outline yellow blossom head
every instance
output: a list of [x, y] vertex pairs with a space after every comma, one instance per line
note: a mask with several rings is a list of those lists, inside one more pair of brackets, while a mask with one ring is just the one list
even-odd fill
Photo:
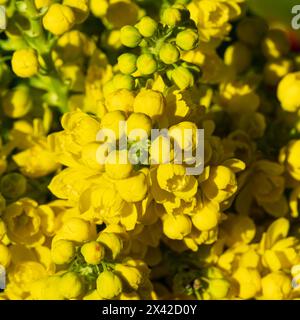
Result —
[[75, 246], [73, 242], [68, 240], [64, 240], [62, 239], [53, 242], [51, 250], [51, 256], [54, 263], [59, 265], [69, 263], [71, 262], [75, 254]]
[[158, 119], [163, 113], [165, 108], [165, 98], [160, 92], [149, 89], [146, 89], [139, 92], [134, 101], [133, 108], [134, 112], [137, 113], [143, 113], [147, 115], [154, 121]]
[[63, 274], [60, 280], [60, 284], [59, 289], [60, 293], [67, 299], [73, 299], [77, 298], [83, 294], [84, 292], [84, 286], [82, 281], [80, 277], [77, 273], [73, 272], [68, 272], [64, 274]]
[[85, 260], [88, 264], [99, 264], [104, 257], [105, 253], [105, 250], [102, 244], [96, 241], [90, 241], [92, 242], [85, 243], [81, 248], [81, 252]]
[[300, 108], [300, 101], [298, 91], [299, 93], [300, 83], [300, 72], [296, 72], [294, 73], [290, 73], [285, 76], [280, 82], [277, 89], [277, 96], [281, 104], [282, 108], [286, 111], [291, 112], [295, 112], [299, 110]]
[[12, 63], [12, 68], [15, 74], [20, 77], [22, 78], [26, 78], [31, 77], [37, 74], [38, 72], [39, 66], [37, 54], [33, 49], [29, 48], [27, 49], [21, 49], [14, 52], [11, 63]]
[[261, 283], [262, 285], [262, 295], [264, 299], [271, 300], [280, 300], [287, 299], [292, 289], [291, 284], [291, 279], [284, 273], [280, 271], [276, 272], [273, 272], [268, 274], [263, 278]]
[[105, 299], [111, 299], [119, 295], [122, 291], [122, 283], [120, 279], [117, 275], [110, 271], [104, 271], [98, 276], [97, 281], [97, 292], [99, 296]]
[[61, 35], [71, 29], [75, 23], [75, 15], [71, 8], [65, 5], [57, 3], [55, 3], [51, 5], [43, 18], [43, 25], [45, 29], [49, 31], [55, 35]]

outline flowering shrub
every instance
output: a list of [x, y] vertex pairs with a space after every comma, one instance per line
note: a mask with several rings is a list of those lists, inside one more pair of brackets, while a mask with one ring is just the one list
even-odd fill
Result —
[[[102, 299], [299, 299], [300, 232], [299, 223], [300, 175], [300, 57], [288, 30], [276, 27], [250, 11], [246, 0], [166, 0], [162, 1], [106, 0], [26, 0], [22, 1], [0, 0], [6, 9], [7, 27], [0, 35], [0, 265], [6, 269], [6, 287], [0, 299]], [[165, 130], [167, 135], [152, 135]]]

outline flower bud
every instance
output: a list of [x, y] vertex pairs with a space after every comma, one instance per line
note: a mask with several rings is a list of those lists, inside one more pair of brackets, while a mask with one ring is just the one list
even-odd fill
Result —
[[124, 53], [118, 57], [118, 66], [121, 72], [125, 74], [131, 74], [136, 71], [137, 68], [136, 65], [137, 56], [133, 54], [129, 53]]
[[121, 32], [121, 41], [123, 45], [132, 48], [134, 48], [138, 46], [142, 39], [142, 37], [137, 28], [134, 27], [129, 25], [125, 25], [127, 26], [122, 27]]
[[9, 199], [15, 199], [21, 197], [26, 191], [27, 187], [27, 183], [26, 178], [22, 175], [18, 173], [9, 173], [2, 177], [1, 181], [0, 182], [0, 190], [4, 197], [8, 198]]
[[170, 215], [168, 214], [164, 217], [163, 222], [163, 230], [165, 235], [169, 238], [175, 240], [181, 240], [190, 233], [192, 228], [192, 224], [190, 218], [184, 215]]
[[132, 90], [134, 86], [134, 81], [133, 77], [128, 74], [118, 74], [114, 76], [113, 81], [113, 82], [115, 89], [123, 89]]
[[11, 118], [20, 118], [24, 116], [31, 110], [32, 106], [32, 100], [30, 94], [29, 88], [21, 85], [19, 86], [18, 86], [12, 90], [8, 91], [4, 97], [3, 98], [3, 110], [6, 116], [10, 117]]
[[179, 60], [180, 54], [179, 50], [173, 45], [169, 43], [164, 43], [160, 49], [159, 54], [159, 56], [160, 60], [166, 64], [171, 64], [175, 63]]
[[49, 31], [55, 35], [61, 35], [71, 29], [75, 23], [75, 16], [71, 8], [65, 5], [59, 4], [60, 3], [55, 3], [53, 4], [52, 4], [43, 18], [43, 24], [45, 29]]
[[171, 76], [174, 83], [182, 90], [183, 90], [189, 87], [193, 86], [194, 82], [194, 78], [192, 73], [186, 68], [182, 66], [178, 66], [180, 67], [175, 68], [172, 73]]
[[165, 107], [165, 99], [161, 92], [149, 89], [144, 89], [146, 90], [141, 90], [136, 97], [134, 101], [133, 108], [135, 113], [143, 113], [147, 115], [154, 120], [155, 120], [160, 117], [164, 113]]
[[110, 271], [103, 271], [98, 277], [96, 282], [97, 286], [97, 291], [100, 297], [104, 298], [105, 299], [111, 299], [119, 295], [122, 291], [122, 283], [119, 277], [112, 272]]
[[136, 26], [140, 33], [143, 37], [149, 37], [153, 36], [157, 29], [157, 22], [148, 16], [145, 16], [140, 20]]
[[198, 41], [198, 36], [197, 32], [191, 29], [187, 29], [178, 33], [176, 37], [176, 43], [181, 49], [186, 51], [194, 49], [197, 45]]
[[168, 8], [164, 10], [161, 17], [161, 22], [164, 24], [170, 26], [168, 27], [173, 27], [180, 23], [182, 18], [180, 10], [176, 8]]
[[[130, 137], [130, 133], [134, 130], [143, 130], [142, 134], [145, 132], [147, 135], [147, 137], [150, 137], [152, 126], [152, 122], [151, 120], [146, 114], [142, 113], [137, 113], [133, 112], [128, 118], [126, 123], [127, 125], [127, 136]], [[143, 136], [142, 136], [138, 138], [141, 138], [142, 140]]]
[[118, 110], [123, 111], [126, 113], [133, 112], [134, 94], [130, 90], [124, 89], [120, 89], [116, 91], [111, 93], [106, 97], [105, 104], [107, 108], [108, 111], [113, 111]]
[[103, 232], [101, 232], [98, 237], [97, 240], [97, 242], [99, 242], [104, 245], [106, 249], [108, 249], [110, 253], [112, 258], [114, 259], [118, 256], [121, 251], [123, 247], [123, 244], [121, 240], [118, 236], [113, 233]]
[[56, 264], [60, 265], [70, 263], [72, 260], [75, 254], [75, 247], [72, 241], [65, 240], [61, 239], [63, 240], [59, 240], [55, 241], [52, 245], [51, 252], [52, 261]]
[[146, 53], [141, 55], [140, 55], [137, 60], [137, 68], [139, 72], [143, 75], [150, 75], [154, 73], [156, 71], [157, 67], [157, 63], [153, 55], [148, 53]]
[[81, 280], [79, 275], [74, 272], [67, 272], [61, 277], [59, 289], [60, 293], [67, 299], [75, 299], [77, 298], [84, 293], [84, 286], [82, 280]]
[[20, 77], [25, 78], [31, 77], [37, 74], [38, 72], [39, 67], [38, 58], [35, 50], [29, 48], [27, 49], [20, 49], [14, 52], [11, 63], [12, 64], [12, 68], [15, 74]]
[[[117, 111], [112, 111], [105, 114], [101, 120], [101, 128], [104, 129], [108, 129], [113, 131], [115, 135], [115, 139], [118, 140], [122, 136], [123, 132], [120, 132], [120, 123], [121, 121], [125, 123], [126, 118], [125, 117], [124, 113], [122, 111], [116, 110]], [[114, 137], [110, 138], [113, 139], [113, 138]]]
[[102, 244], [96, 241], [92, 241], [85, 244], [81, 247], [81, 252], [85, 260], [88, 264], [91, 264], [96, 265], [100, 263], [104, 257], [105, 253], [105, 250]]
[[294, 72], [296, 73], [291, 73], [285, 76], [280, 82], [277, 89], [277, 94], [278, 98], [281, 103], [282, 107], [285, 111], [291, 112], [295, 112], [300, 109], [300, 97], [299, 93], [300, 87], [300, 72]]
[[126, 150], [113, 150], [108, 156], [106, 160], [105, 166], [105, 170], [107, 174], [108, 174], [110, 178], [118, 180], [123, 179], [129, 177], [133, 169], [133, 167], [128, 158], [128, 151]]
[[210, 203], [208, 203], [208, 204], [196, 211], [196, 213], [192, 216], [192, 220], [193, 224], [198, 230], [203, 231], [207, 231], [212, 229], [217, 226], [219, 218], [220, 213], [219, 215], [218, 209], [217, 207]]

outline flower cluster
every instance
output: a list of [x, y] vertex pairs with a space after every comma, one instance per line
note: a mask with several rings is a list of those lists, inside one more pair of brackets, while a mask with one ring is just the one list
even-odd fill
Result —
[[174, 0], [152, 1], [116, 0], [0, 0], [5, 5], [8, 22], [7, 29], [0, 32], [0, 265], [6, 269], [6, 288], [0, 295], [0, 299], [56, 300], [61, 299], [107, 300], [114, 299], [300, 299], [300, 293], [300, 159], [300, 61], [294, 37], [286, 27], [280, 27], [249, 12], [246, 0]]

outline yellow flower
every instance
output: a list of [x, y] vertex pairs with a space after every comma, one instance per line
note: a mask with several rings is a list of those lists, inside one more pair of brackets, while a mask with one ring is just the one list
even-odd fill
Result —
[[[130, 175], [133, 169], [133, 167], [128, 157], [128, 151], [126, 150], [114, 150], [107, 156], [105, 164], [105, 170], [107, 174], [108, 174], [110, 178], [118, 180], [128, 178]], [[121, 184], [117, 184], [118, 187]], [[124, 187], [120, 187], [121, 190]]]
[[67, 6], [71, 8], [75, 16], [75, 20], [76, 24], [79, 24], [83, 22], [88, 17], [89, 13], [89, 7], [88, 0], [63, 0], [63, 5]]
[[230, 11], [226, 4], [219, 1], [214, 1], [205, 0], [198, 2], [192, 2], [188, 7], [191, 12], [191, 18], [197, 23], [200, 40], [208, 42], [213, 38], [221, 38], [228, 34], [231, 29], [231, 25], [229, 24], [230, 16]]
[[21, 169], [21, 172], [26, 176], [32, 178], [37, 178], [45, 176], [51, 173], [59, 168], [59, 164], [56, 162], [55, 155], [49, 151], [45, 142], [41, 140], [40, 143], [35, 144], [34, 146], [13, 156], [14, 160]]
[[105, 299], [111, 299], [119, 295], [122, 291], [122, 283], [119, 277], [112, 272], [110, 271], [103, 271], [98, 277], [96, 282], [97, 286], [97, 292], [99, 296]]
[[93, 225], [88, 222], [83, 220], [84, 219], [76, 218], [75, 217], [69, 219], [65, 221], [62, 227], [58, 232], [58, 234], [59, 238], [72, 241], [81, 242], [87, 241], [92, 239], [95, 235], [95, 230], [94, 225]]
[[1, 264], [4, 268], [8, 268], [9, 265], [11, 261], [11, 255], [10, 251], [8, 247], [0, 243], [0, 266]]
[[70, 134], [74, 141], [75, 142], [81, 145], [84, 145], [91, 142], [95, 142], [97, 134], [100, 128], [100, 123], [94, 118], [81, 111], [73, 111], [75, 112], [70, 112], [63, 115], [61, 122], [63, 127], [68, 134]]
[[291, 280], [285, 273], [278, 271], [280, 272], [274, 272], [270, 273], [263, 278], [262, 279], [262, 296], [264, 299], [271, 300], [279, 300], [288, 299], [290, 293], [292, 289], [291, 284]]
[[20, 77], [25, 78], [31, 77], [37, 74], [38, 72], [39, 67], [38, 58], [36, 53], [33, 49], [29, 48], [31, 49], [21, 49], [14, 52], [11, 63], [12, 63], [12, 68], [15, 74]]
[[[146, 115], [143, 113], [132, 113], [128, 118], [126, 123], [127, 127], [127, 136], [132, 140], [134, 136], [135, 141], [137, 138], [140, 140], [144, 138], [150, 138], [151, 131], [152, 127], [152, 123], [150, 118]], [[135, 129], [136, 131], [137, 137], [135, 137], [136, 136], [134, 131]], [[146, 137], [144, 136], [144, 132], [146, 133]], [[139, 129], [143, 131], [140, 133]]]
[[178, 196], [189, 197], [195, 195], [197, 186], [197, 181], [195, 181], [194, 177], [187, 175], [184, 166], [177, 164], [163, 164], [158, 167], [157, 174], [157, 180], [160, 188], [166, 191], [171, 192]]
[[3, 219], [7, 226], [7, 233], [10, 239], [18, 244], [22, 244], [30, 246], [34, 246], [42, 244], [45, 240], [45, 237], [42, 232], [41, 227], [41, 218], [38, 211], [38, 204], [34, 201], [30, 199], [22, 199], [8, 206], [7, 207], [3, 215]]
[[32, 283], [43, 278], [47, 275], [46, 269], [40, 263], [33, 261], [23, 261], [13, 266], [8, 275], [10, 285], [13, 286], [13, 291], [19, 292], [21, 300], [28, 297], [30, 291], [30, 287]]
[[45, 29], [56, 35], [60, 35], [68, 31], [72, 28], [76, 21], [75, 19], [75, 15], [71, 8], [68, 7], [68, 6], [57, 3], [55, 3], [51, 5], [46, 13], [43, 18], [43, 24]]
[[165, 235], [169, 238], [175, 240], [181, 240], [190, 233], [192, 228], [192, 224], [190, 219], [188, 216], [182, 215], [176, 215], [174, 216], [169, 214], [165, 214], [163, 217], [163, 230]]
[[[125, 133], [125, 128], [123, 128], [122, 123], [122, 121], [125, 125], [126, 118], [123, 112], [118, 110], [114, 110], [116, 111], [111, 111], [107, 113], [102, 117], [101, 122], [101, 128], [103, 131], [103, 135], [106, 136], [105, 138], [108, 143], [116, 143], [116, 140], [119, 140]], [[98, 137], [102, 139], [105, 137]]]
[[141, 91], [140, 91], [136, 97], [134, 101], [133, 108], [134, 112], [139, 113], [143, 113], [147, 115], [154, 121], [156, 121], [159, 117], [163, 115], [165, 108], [165, 98], [160, 92], [149, 89], [145, 89]]
[[230, 198], [237, 190], [237, 183], [235, 175], [233, 171], [229, 168], [225, 166], [219, 165], [221, 166], [211, 167], [210, 172], [208, 179], [201, 184], [204, 193], [208, 198], [208, 199], [216, 201], [220, 203]]
[[102, 244], [96, 241], [90, 241], [92, 242], [85, 243], [81, 248], [81, 252], [84, 257], [85, 261], [89, 264], [95, 264], [95, 265], [99, 264], [104, 257], [105, 253], [105, 250]]
[[49, 277], [38, 280], [32, 283], [30, 287], [31, 298], [35, 300], [63, 300], [64, 298], [59, 289], [61, 285], [61, 278], [58, 274], [53, 276], [49, 276]]
[[284, 164], [287, 171], [293, 178], [299, 181], [300, 179], [300, 170], [299, 157], [298, 157], [300, 150], [300, 140], [293, 140], [289, 142], [287, 146], [282, 148], [280, 153], [279, 160], [282, 164]]
[[90, 5], [90, 9], [92, 13], [92, 14], [99, 18], [105, 16], [107, 9], [109, 5], [109, 0], [90, 0], [89, 7]]
[[281, 104], [282, 108], [286, 111], [291, 112], [295, 112], [299, 110], [300, 108], [300, 101], [298, 93], [299, 92], [300, 84], [300, 72], [296, 72], [294, 73], [290, 73], [285, 76], [280, 82], [277, 89], [277, 96]]
[[123, 247], [123, 243], [122, 241], [116, 234], [107, 232], [101, 232], [98, 237], [97, 240], [97, 241], [105, 246], [105, 249], [108, 249], [108, 254], [109, 252], [111, 256], [114, 260], [121, 252]]
[[234, 272], [233, 277], [238, 283], [239, 285], [239, 297], [243, 299], [249, 299], [253, 298], [260, 292], [261, 288], [261, 280], [259, 272], [257, 270], [248, 268], [244, 268], [240, 267]]
[[4, 97], [3, 98], [2, 104], [5, 115], [11, 118], [20, 118], [26, 115], [32, 108], [33, 103], [30, 94], [28, 87], [22, 86], [17, 86], [12, 90], [8, 91]]
[[145, 174], [142, 172], [138, 172], [138, 173], [128, 178], [120, 180], [116, 182], [116, 186], [118, 191], [120, 195], [125, 201], [130, 202], [135, 202], [143, 200], [146, 196], [148, 189], [148, 187]]
[[216, 203], [212, 202], [208, 202], [198, 206], [194, 211], [192, 216], [192, 220], [193, 224], [198, 230], [203, 231], [207, 231], [212, 229], [216, 227], [220, 219], [221, 213], [220, 215], [219, 207]]
[[51, 256], [54, 263], [59, 265], [69, 263], [71, 262], [75, 254], [75, 246], [71, 241], [65, 240], [62, 240], [64, 239], [53, 242], [51, 250]]
[[228, 294], [230, 288], [230, 284], [227, 280], [223, 279], [211, 279], [213, 280], [209, 280], [209, 286], [207, 291], [212, 297], [214, 299], [218, 300], [226, 298], [226, 297]]
[[81, 280], [79, 275], [74, 272], [68, 272], [64, 274], [63, 274], [60, 280], [60, 284], [59, 289], [60, 293], [67, 299], [73, 299], [77, 298], [83, 294], [84, 292], [84, 286], [82, 280]]
[[107, 96], [105, 102], [106, 107], [108, 111], [117, 111], [115, 110], [123, 111], [127, 114], [133, 111], [134, 96], [133, 92], [132, 92], [127, 89], [120, 89], [118, 90], [113, 92], [108, 95]]
[[138, 269], [134, 267], [121, 264], [116, 264], [115, 267], [114, 272], [128, 284], [131, 289], [136, 290], [138, 289], [141, 284], [142, 280], [142, 275]]

